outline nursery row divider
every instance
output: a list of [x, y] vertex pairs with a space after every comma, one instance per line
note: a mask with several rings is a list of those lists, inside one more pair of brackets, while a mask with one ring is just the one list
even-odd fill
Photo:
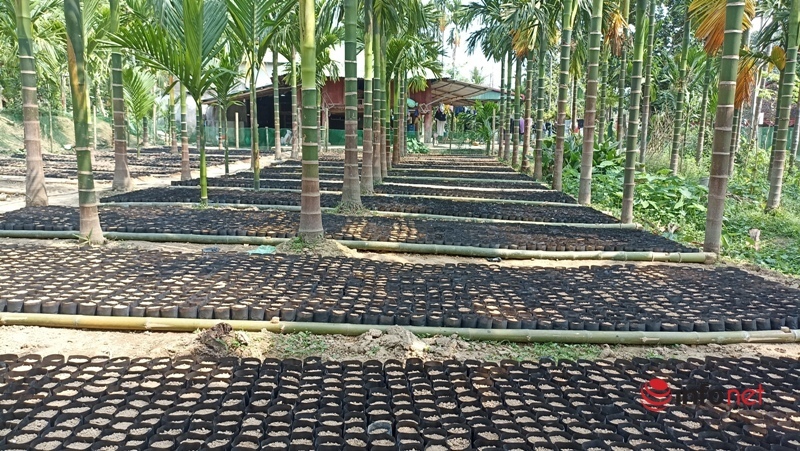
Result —
[[375, 329], [384, 331], [392, 327], [401, 327], [416, 335], [439, 335], [450, 336], [455, 334], [462, 338], [471, 340], [520, 342], [524, 343], [547, 342], [590, 344], [663, 345], [675, 344], [698, 345], [704, 344], [767, 343], [785, 343], [800, 342], [800, 330], [785, 327], [780, 330], [758, 331], [694, 332], [546, 330], [536, 329], [491, 329], [374, 325], [360, 324], [238, 320], [225, 320], [181, 318], [119, 317], [31, 313], [0, 313], [0, 325], [33, 326], [109, 330], [138, 330], [168, 332], [191, 332], [201, 329], [208, 329], [221, 322], [229, 323], [235, 330], [257, 332], [265, 330], [274, 333], [292, 333], [305, 332], [323, 335], [329, 334], [357, 336]]
[[[546, 226], [606, 229], [629, 229], [638, 230], [642, 228], [640, 224], [632, 223], [628, 224], [618, 223], [608, 224], [548, 222], [513, 220], [467, 217], [431, 214], [384, 211], [379, 210], [370, 212], [376, 216], [427, 219], [433, 219], [446, 221], [497, 224], [522, 224]], [[300, 212], [300, 206], [292, 205], [239, 204], [227, 203], [213, 203], [209, 203], [209, 208], [249, 209], [254, 208], [261, 210], [275, 210], [295, 212]], [[127, 208], [132, 207], [176, 207], [187, 208], [198, 207], [197, 203], [167, 202], [110, 202], [101, 204], [102, 206]], [[322, 212], [333, 212], [336, 208], [328, 207], [322, 207]]]
[[[351, 249], [373, 251], [427, 254], [452, 255], [469, 257], [510, 259], [577, 260], [643, 261], [654, 262], [693, 263], [710, 264], [716, 261], [716, 254], [704, 252], [683, 253], [608, 251], [546, 251], [518, 250], [464, 246], [368, 241], [335, 240], [340, 244]], [[214, 235], [172, 234], [116, 232], [105, 232], [104, 236], [111, 240], [164, 242], [178, 242], [202, 244], [232, 244], [277, 245], [292, 238], [276, 238]], [[50, 231], [2, 230], [0, 237], [11, 238], [54, 239], [79, 239], [78, 231]]]
[[538, 184], [532, 178], [529, 180], [514, 180], [492, 179], [468, 178], [435, 177], [419, 176], [420, 177], [408, 176], [396, 176], [391, 174], [386, 178], [390, 179], [415, 180], [429, 180], [433, 181], [435, 180], [447, 182], [477, 182], [490, 181], [494, 183], [521, 184]]

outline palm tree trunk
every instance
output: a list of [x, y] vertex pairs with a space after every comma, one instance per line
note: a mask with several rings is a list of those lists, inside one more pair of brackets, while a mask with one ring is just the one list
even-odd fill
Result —
[[602, 43], [602, 24], [603, 0], [593, 0], [592, 6], [587, 59], [587, 77], [585, 98], [583, 142], [580, 174], [579, 195], [579, 203], [588, 206], [591, 202], [592, 174], [593, 156], [595, 133], [596, 104], [597, 98], [599, 70], [599, 62]]
[[800, 28], [800, 0], [792, 0], [789, 18], [789, 31], [784, 72], [784, 78], [778, 94], [783, 100], [780, 105], [777, 133], [775, 143], [772, 170], [770, 176], [770, 189], [765, 210], [770, 211], [780, 207], [786, 154], [792, 92], [796, 76], [796, 71], [798, 47], [798, 28]]
[[505, 77], [505, 69], [506, 67], [504, 58], [501, 55], [500, 62], [501, 67], [500, 82], [500, 101], [499, 116], [500, 126], [498, 132], [498, 159], [502, 159], [502, 151], [503, 147], [505, 130], [507, 126], [506, 111], [507, 107]]
[[298, 159], [300, 152], [300, 136], [298, 112], [297, 79], [295, 60], [295, 50], [292, 46], [291, 53], [291, 70], [290, 74], [291, 80], [291, 91], [292, 113], [292, 144], [290, 157], [293, 159]]
[[257, 49], [254, 47], [251, 54], [250, 83], [249, 103], [250, 107], [251, 150], [251, 166], [253, 170], [253, 189], [256, 190], [260, 189], [260, 147], [258, 129], [257, 96], [256, 95], [257, 69], [260, 65], [260, 61], [256, 61]]
[[[620, 63], [618, 86], [618, 99], [616, 125], [616, 138], [621, 149], [623, 140], [622, 137], [624, 114], [624, 103], [625, 93], [624, 95], [627, 73], [627, 49], [626, 44], [623, 44], [621, 54], [619, 59]], [[629, 18], [630, 8], [629, 0], [621, 0], [620, 7], [620, 12], [627, 23]], [[627, 38], [627, 29], [623, 33]]]
[[513, 54], [510, 50], [507, 56], [506, 85], [507, 87], [507, 107], [508, 117], [507, 115], [505, 126], [506, 128], [504, 136], [502, 159], [509, 162], [511, 155], [511, 135], [512, 131], [511, 122], [512, 117], [511, 106], [511, 96], [512, 76], [513, 72], [512, 65]]
[[392, 110], [394, 113], [395, 118], [392, 127], [393, 134], [392, 135], [392, 153], [391, 158], [387, 163], [387, 167], [390, 171], [392, 166], [399, 164], [400, 156], [399, 118], [400, 114], [399, 107], [400, 89], [399, 76], [391, 83], [392, 87]]
[[759, 94], [759, 92], [762, 87], [762, 75], [761, 68], [757, 66], [754, 84], [755, 88], [752, 95], [750, 115], [752, 120], [750, 129], [748, 130], [747, 141], [749, 145], [750, 151], [745, 153], [742, 165], [744, 169], [747, 169], [749, 164], [749, 157], [753, 154], [755, 164], [752, 172], [755, 177], [757, 170], [757, 157], [759, 150], [759, 144], [757, 138], [756, 140], [758, 129], [758, 118], [760, 114], [761, 100]]
[[733, 178], [733, 173], [735, 165], [735, 161], [738, 150], [740, 138], [742, 114], [741, 108], [735, 108], [733, 122], [733, 127], [731, 139], [731, 145], [730, 149], [731, 155], [729, 159], [728, 166], [729, 177]]
[[143, 118], [142, 116], [142, 133], [141, 131], [142, 139], [142, 146], [148, 146], [149, 144], [149, 131], [148, 126], [149, 128], [149, 123], [148, 119], [145, 115]]
[[75, 131], [75, 150], [77, 155], [78, 171], [80, 226], [80, 233], [89, 243], [102, 243], [104, 240], [98, 213], [98, 199], [95, 190], [91, 159], [92, 150], [90, 144], [88, 115], [89, 117], [87, 84], [84, 60], [84, 45], [85, 39], [83, 34], [84, 24], [79, 0], [64, 0], [65, 23], [67, 38], [68, 67], [73, 107], [73, 119]]
[[302, 99], [303, 106], [302, 125], [303, 137], [302, 164], [301, 203], [301, 212], [298, 236], [307, 242], [316, 242], [324, 238], [324, 234], [320, 204], [319, 171], [318, 155], [319, 137], [317, 131], [319, 112], [317, 105], [316, 74], [315, 10], [313, 0], [300, 0], [299, 5], [301, 61]]
[[544, 131], [544, 114], [545, 92], [545, 72], [548, 46], [547, 45], [547, 33], [540, 32], [539, 52], [537, 61], [538, 69], [537, 92], [537, 127], [534, 163], [534, 179], [541, 182], [543, 176], [542, 166]]
[[[741, 30], [744, 8], [744, 3], [737, 0], [727, 0], [725, 22], [725, 30], [720, 71], [717, 106], [709, 183], [709, 192], [704, 244], [704, 251], [719, 253], [728, 180], [728, 163], [735, 95], [735, 87], [737, 76], [741, 39]], [[793, 4], [797, 5], [797, 0], [793, 0]]]
[[380, 40], [381, 52], [380, 64], [381, 76], [381, 110], [382, 108], [381, 117], [382, 121], [381, 126], [381, 133], [383, 140], [382, 145], [381, 172], [382, 180], [388, 176], [388, 170], [390, 167], [390, 155], [391, 145], [389, 132], [390, 128], [389, 124], [390, 120], [390, 93], [391, 91], [387, 73], [386, 61], [387, 45], [388, 38], [382, 35]]
[[563, 8], [560, 56], [559, 81], [556, 126], [556, 140], [555, 144], [553, 176], [552, 188], [558, 191], [562, 190], [562, 173], [563, 167], [564, 145], [566, 130], [565, 121], [568, 98], [569, 84], [569, 66], [571, 45], [572, 25], [571, 20], [572, 0], [565, 0], [563, 3]]
[[362, 206], [360, 194], [361, 190], [360, 185], [357, 140], [358, 114], [357, 97], [358, 93], [357, 86], [356, 36], [357, 30], [357, 0], [344, 0], [345, 44], [345, 154], [344, 175], [342, 195], [342, 205], [347, 209], [358, 209]]
[[281, 138], [280, 133], [281, 128], [280, 117], [280, 87], [278, 66], [279, 62], [279, 55], [277, 48], [273, 48], [273, 72], [272, 76], [273, 90], [274, 124], [275, 161], [282, 160]]
[[686, 4], [683, 31], [683, 40], [681, 46], [681, 52], [679, 64], [679, 79], [676, 87], [677, 91], [677, 98], [674, 122], [673, 125], [673, 132], [670, 163], [670, 168], [673, 175], [678, 174], [679, 152], [681, 128], [683, 124], [684, 103], [685, 95], [685, 88], [688, 59], [688, 47], [690, 36], [690, 20], [688, 14], [688, 8], [689, 4], [687, 0]]
[[408, 93], [408, 79], [407, 74], [402, 74], [400, 108], [401, 112], [400, 119], [400, 135], [401, 157], [405, 157], [407, 152], [407, 129], [408, 107], [407, 97]]
[[[125, 120], [122, 65], [122, 56], [117, 52], [112, 52], [110, 64], [111, 74], [111, 94], [112, 100], [111, 104], [114, 132], [114, 149], [115, 163], [112, 189], [116, 191], [128, 191], [132, 189], [132, 181], [127, 161], [127, 143], [125, 129]], [[119, 25], [119, 0], [109, 0], [110, 18], [109, 32], [116, 33]]]
[[374, 30], [373, 29], [374, 20], [373, 15], [373, 0], [365, 0], [364, 5], [364, 98], [363, 129], [362, 144], [363, 150], [361, 172], [362, 172], [361, 185], [361, 191], [363, 195], [370, 196], [374, 194], [373, 181], [373, 81], [374, 71], [373, 66], [374, 62], [373, 39]]
[[599, 145], [605, 142], [607, 129], [606, 120], [607, 115], [606, 102], [606, 97], [607, 89], [605, 85], [608, 78], [608, 52], [601, 50], [601, 65], [599, 85], [599, 105], [596, 115], [598, 123], [597, 128], [597, 135], [596, 139]]
[[220, 135], [223, 146], [224, 157], [225, 175], [229, 174], [229, 145], [227, 133], [228, 128], [227, 125], [227, 106], [224, 105], [220, 105], [220, 127], [222, 127], [222, 131]]
[[579, 132], [579, 128], [577, 119], [578, 111], [577, 104], [578, 86], [578, 82], [577, 75], [573, 76], [571, 92], [571, 111], [570, 109], [571, 124], [570, 128], [573, 135]]
[[30, 6], [29, 0], [15, 0], [16, 20], [20, 66], [23, 107], [23, 119], [24, 143], [26, 154], [26, 206], [48, 206], [48, 198], [46, 190], [41, 145], [36, 73], [36, 66], [34, 56]]
[[398, 145], [395, 149], [397, 155], [392, 158], [392, 165], [397, 166], [400, 162], [400, 157], [404, 155], [405, 151], [403, 148], [406, 141], [406, 116], [407, 118], [405, 107], [407, 106], [406, 99], [406, 79], [405, 74], [400, 74], [399, 81], [400, 87], [398, 95], [397, 106], [397, 114], [394, 119], [395, 127], [397, 131], [397, 138], [394, 138]]
[[175, 105], [175, 87], [171, 85], [173, 85], [174, 81], [171, 75], [169, 79], [169, 84], [172, 86], [169, 93], [169, 111], [168, 120], [170, 133], [170, 137], [171, 153], [176, 154], [178, 153], [177, 133], [177, 125], [175, 119], [175, 113], [174, 109]]
[[795, 119], [792, 135], [792, 140], [791, 145], [789, 151], [790, 160], [789, 167], [789, 171], [784, 171], [784, 179], [789, 172], [793, 171], [797, 155], [798, 147], [800, 147], [800, 98], [797, 103], [798, 107], [797, 113]]
[[191, 180], [191, 173], [189, 159], [188, 130], [187, 121], [187, 102], [186, 95], [187, 95], [185, 86], [181, 83], [180, 92], [180, 109], [181, 131], [181, 180]]
[[638, 151], [638, 138], [640, 114], [639, 114], [641, 95], [644, 50], [646, 34], [645, 21], [647, 4], [647, 0], [637, 0], [635, 9], [636, 13], [634, 44], [632, 59], [631, 91], [628, 120], [626, 150], [626, 161], [624, 171], [624, 181], [621, 219], [622, 223], [631, 223], [633, 219], [633, 204], [634, 198], [636, 162]]
[[648, 33], [645, 63], [645, 78], [643, 90], [642, 111], [641, 137], [640, 142], [639, 163], [644, 164], [647, 150], [650, 114], [650, 95], [652, 80], [652, 57], [654, 48], [655, 30], [655, 24], [654, 20], [656, 0], [649, 0], [647, 19], [648, 29]]
[[373, 51], [374, 55], [373, 80], [373, 181], [376, 186], [382, 184], [381, 160], [383, 152], [383, 138], [381, 132], [381, 103], [382, 99], [381, 70], [381, 30], [380, 21], [373, 15]]
[[701, 102], [699, 127], [697, 147], [695, 154], [695, 161], [699, 164], [702, 158], [705, 139], [707, 110], [708, 110], [709, 86], [711, 83], [711, 67], [712, 59], [709, 55], [706, 60], [704, 77], [703, 94]]
[[511, 163], [512, 167], [516, 168], [518, 163], [520, 136], [520, 129], [519, 125], [521, 116], [521, 87], [522, 58], [517, 56], [515, 66], [515, 92], [514, 115], [512, 130], [513, 135], [512, 154]]
[[[531, 140], [533, 128], [532, 117], [532, 105], [534, 69], [534, 64], [529, 50], [529, 55], [526, 61], [527, 74], [526, 79], [525, 108], [525, 132], [524, 136], [521, 160], [521, 171], [526, 174], [530, 171], [528, 156], [530, 153]], [[540, 27], [540, 32], [542, 32]]]
[[205, 145], [204, 126], [205, 126], [202, 113], [202, 97], [198, 96], [196, 100], [196, 127], [198, 139], [199, 165], [200, 204], [202, 206], [208, 206], [208, 200], [207, 166]]

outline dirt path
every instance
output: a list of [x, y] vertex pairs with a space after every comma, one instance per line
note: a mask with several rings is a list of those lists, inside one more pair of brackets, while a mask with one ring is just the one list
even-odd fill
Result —
[[643, 357], [648, 358], [675, 358], [683, 360], [708, 356], [718, 356], [735, 358], [764, 356], [800, 359], [800, 344], [754, 344], [686, 346], [629, 346], [495, 343], [491, 342], [473, 342], [447, 337], [433, 337], [420, 339], [412, 335], [394, 332], [365, 334], [356, 338], [338, 335], [318, 336], [304, 334], [278, 335], [265, 332], [248, 334], [234, 333], [238, 340], [236, 346], [223, 347], [203, 339], [201, 333], [126, 332], [83, 330], [17, 326], [2, 326], [0, 330], [0, 354], [24, 354], [99, 355], [135, 357], [173, 357], [189, 355], [220, 356], [230, 355], [279, 358], [318, 356], [334, 360], [404, 359], [410, 357], [419, 357], [426, 360], [467, 359], [498, 361], [503, 359], [524, 360], [535, 360], [541, 357], [602, 359]]

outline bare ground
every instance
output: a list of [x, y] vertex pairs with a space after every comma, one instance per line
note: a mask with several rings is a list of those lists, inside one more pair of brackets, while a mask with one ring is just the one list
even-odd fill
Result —
[[137, 357], [168, 357], [191, 356], [203, 357], [242, 356], [285, 358], [300, 358], [313, 355], [333, 360], [405, 359], [411, 357], [419, 357], [426, 360], [467, 359], [498, 361], [503, 359], [535, 360], [541, 357], [601, 359], [644, 357], [675, 358], [679, 359], [700, 358], [711, 355], [731, 358], [761, 356], [800, 358], [800, 343], [788, 344], [754, 344], [686, 346], [682, 345], [658, 346], [630, 346], [497, 343], [467, 341], [452, 337], [416, 337], [399, 327], [384, 333], [375, 330], [357, 337], [334, 335], [321, 336], [302, 333], [287, 335], [280, 335], [267, 332], [255, 333], [209, 331], [190, 333], [121, 332], [18, 326], [2, 326], [0, 330], [0, 354], [26, 354], [99, 355]]

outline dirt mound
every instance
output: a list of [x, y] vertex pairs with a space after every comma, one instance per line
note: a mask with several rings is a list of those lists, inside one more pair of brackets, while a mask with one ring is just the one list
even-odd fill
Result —
[[318, 255], [324, 257], [356, 257], [357, 251], [346, 247], [333, 240], [324, 240], [313, 244], [304, 242], [297, 239], [293, 239], [280, 244], [276, 247], [278, 253], [297, 255]]
[[190, 354], [195, 356], [207, 358], [240, 357], [248, 357], [253, 356], [249, 347], [251, 340], [247, 333], [242, 331], [234, 331], [231, 325], [223, 322], [215, 325], [211, 328], [204, 331], [199, 334], [194, 341]]

